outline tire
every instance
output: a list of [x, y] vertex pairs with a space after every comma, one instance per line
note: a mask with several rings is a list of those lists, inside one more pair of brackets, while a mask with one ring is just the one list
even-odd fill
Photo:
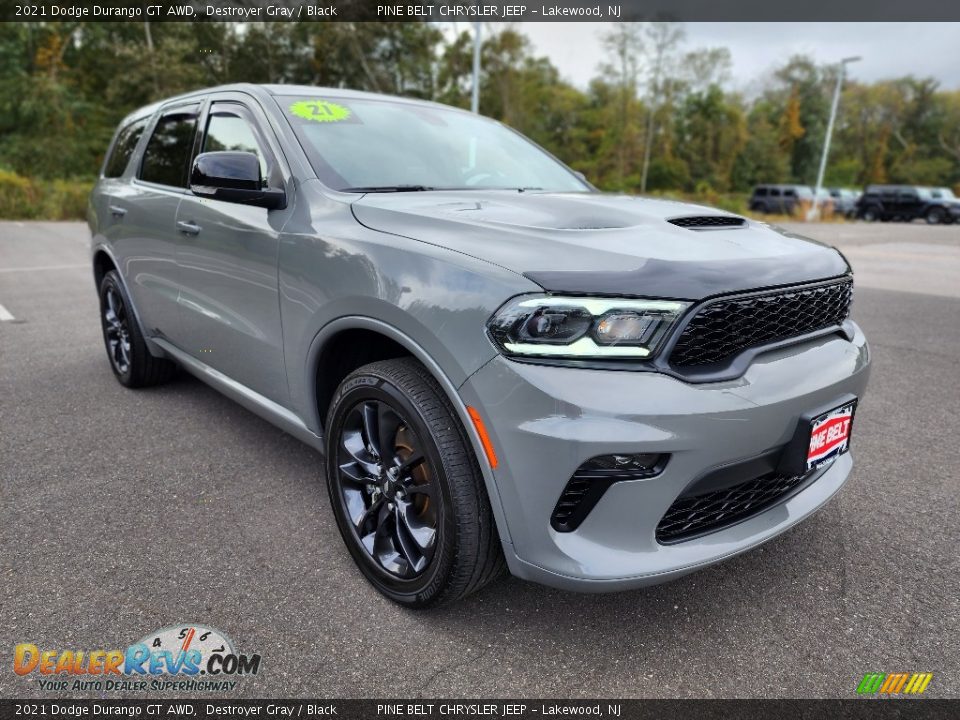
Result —
[[761, 203], [753, 203], [750, 207], [750, 211], [757, 213], [767, 214], [768, 210], [765, 204]]
[[111, 368], [120, 383], [129, 388], [138, 388], [160, 384], [170, 379], [177, 368], [171, 361], [151, 355], [147, 347], [135, 317], [130, 309], [132, 305], [123, 284], [116, 271], [109, 271], [102, 280], [99, 290], [101, 323], [104, 341]]
[[942, 224], [945, 220], [945, 212], [940, 208], [935, 207], [928, 210], [925, 216], [926, 223], [930, 225]]
[[404, 606], [418, 609], [446, 605], [478, 590], [502, 574], [506, 566], [480, 469], [464, 429], [445, 394], [427, 370], [412, 357], [369, 363], [350, 374], [337, 389], [327, 416], [326, 475], [331, 504], [342, 536], [353, 559], [368, 581], [385, 596]]
[[880, 214], [876, 207], [868, 207], [863, 211], [862, 216], [863, 220], [870, 222], [874, 222], [880, 219]]

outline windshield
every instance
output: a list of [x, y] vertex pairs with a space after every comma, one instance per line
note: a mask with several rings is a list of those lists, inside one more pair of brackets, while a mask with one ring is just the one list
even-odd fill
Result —
[[391, 191], [437, 189], [517, 189], [586, 192], [591, 189], [564, 166], [521, 136], [498, 123], [464, 111], [433, 106], [367, 99], [280, 96], [276, 99], [289, 119], [319, 178], [329, 187], [343, 191]]

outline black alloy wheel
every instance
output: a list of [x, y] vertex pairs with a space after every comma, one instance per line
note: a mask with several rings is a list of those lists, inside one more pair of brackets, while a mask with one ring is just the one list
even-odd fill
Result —
[[121, 384], [130, 388], [144, 387], [161, 383], [169, 379], [174, 374], [176, 367], [169, 359], [153, 356], [147, 347], [122, 280], [114, 269], [104, 275], [99, 289], [101, 322], [105, 347], [114, 374]]
[[131, 346], [127, 310], [119, 291], [111, 285], [106, 288], [104, 293], [105, 299], [102, 315], [103, 327], [108, 355], [115, 371], [119, 375], [127, 375], [130, 371], [132, 350]]
[[441, 386], [420, 362], [408, 357], [374, 362], [360, 367], [343, 380], [332, 398], [325, 425], [327, 486], [337, 526], [354, 561], [367, 580], [385, 596], [404, 606], [419, 609], [451, 603], [483, 587], [504, 572], [505, 562], [482, 472], [463, 425]]
[[412, 579], [424, 572], [433, 557], [436, 545], [441, 499], [420, 438], [398, 411], [385, 401], [368, 399], [355, 404], [347, 413], [342, 426], [338, 462], [341, 497], [358, 539], [370, 557], [388, 574], [402, 580]]

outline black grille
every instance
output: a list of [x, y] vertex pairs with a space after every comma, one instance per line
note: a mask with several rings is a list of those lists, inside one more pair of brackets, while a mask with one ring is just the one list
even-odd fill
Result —
[[679, 542], [722, 529], [742, 521], [767, 509], [781, 501], [804, 482], [810, 475], [787, 476], [775, 473], [766, 475], [722, 489], [692, 496], [680, 496], [667, 511], [656, 528], [656, 540], [663, 544]]
[[661, 472], [667, 461], [668, 455], [650, 455], [651, 465], [646, 468], [619, 469], [598, 467], [597, 462], [611, 456], [596, 458], [581, 465], [566, 484], [558, 500], [551, 517], [551, 526], [559, 532], [570, 532], [576, 529], [586, 518], [608, 489], [617, 482], [650, 478]]
[[745, 349], [782, 340], [840, 324], [848, 316], [852, 295], [852, 280], [848, 279], [832, 284], [737, 298], [721, 299], [708, 303], [699, 310], [685, 327], [670, 356], [671, 364], [678, 367], [714, 364], [728, 360]]
[[673, 218], [667, 221], [672, 224], [682, 227], [691, 229], [733, 227], [742, 227], [746, 222], [744, 218], [732, 216], [713, 215], [711, 216], [692, 216]]
[[555, 528], [565, 532], [573, 529], [571, 520], [583, 502], [586, 495], [591, 489], [591, 479], [574, 475], [567, 484], [560, 496], [551, 518], [551, 523]]

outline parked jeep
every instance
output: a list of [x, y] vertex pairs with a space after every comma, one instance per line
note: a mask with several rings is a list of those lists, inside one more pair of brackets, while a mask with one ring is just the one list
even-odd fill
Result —
[[911, 221], [921, 217], [929, 224], [948, 224], [960, 220], [960, 201], [941, 192], [935, 193], [930, 188], [906, 185], [872, 185], [867, 187], [857, 204], [857, 217], [869, 221]]
[[764, 184], [766, 185], [757, 185], [754, 189], [749, 202], [750, 211], [768, 214], [785, 214], [792, 215], [797, 213], [802, 204], [812, 205], [813, 199], [813, 192], [808, 186], [802, 185]]
[[846, 188], [832, 187], [828, 191], [833, 203], [833, 209], [835, 213], [851, 218], [856, 214], [857, 202], [860, 196], [858, 191]]

